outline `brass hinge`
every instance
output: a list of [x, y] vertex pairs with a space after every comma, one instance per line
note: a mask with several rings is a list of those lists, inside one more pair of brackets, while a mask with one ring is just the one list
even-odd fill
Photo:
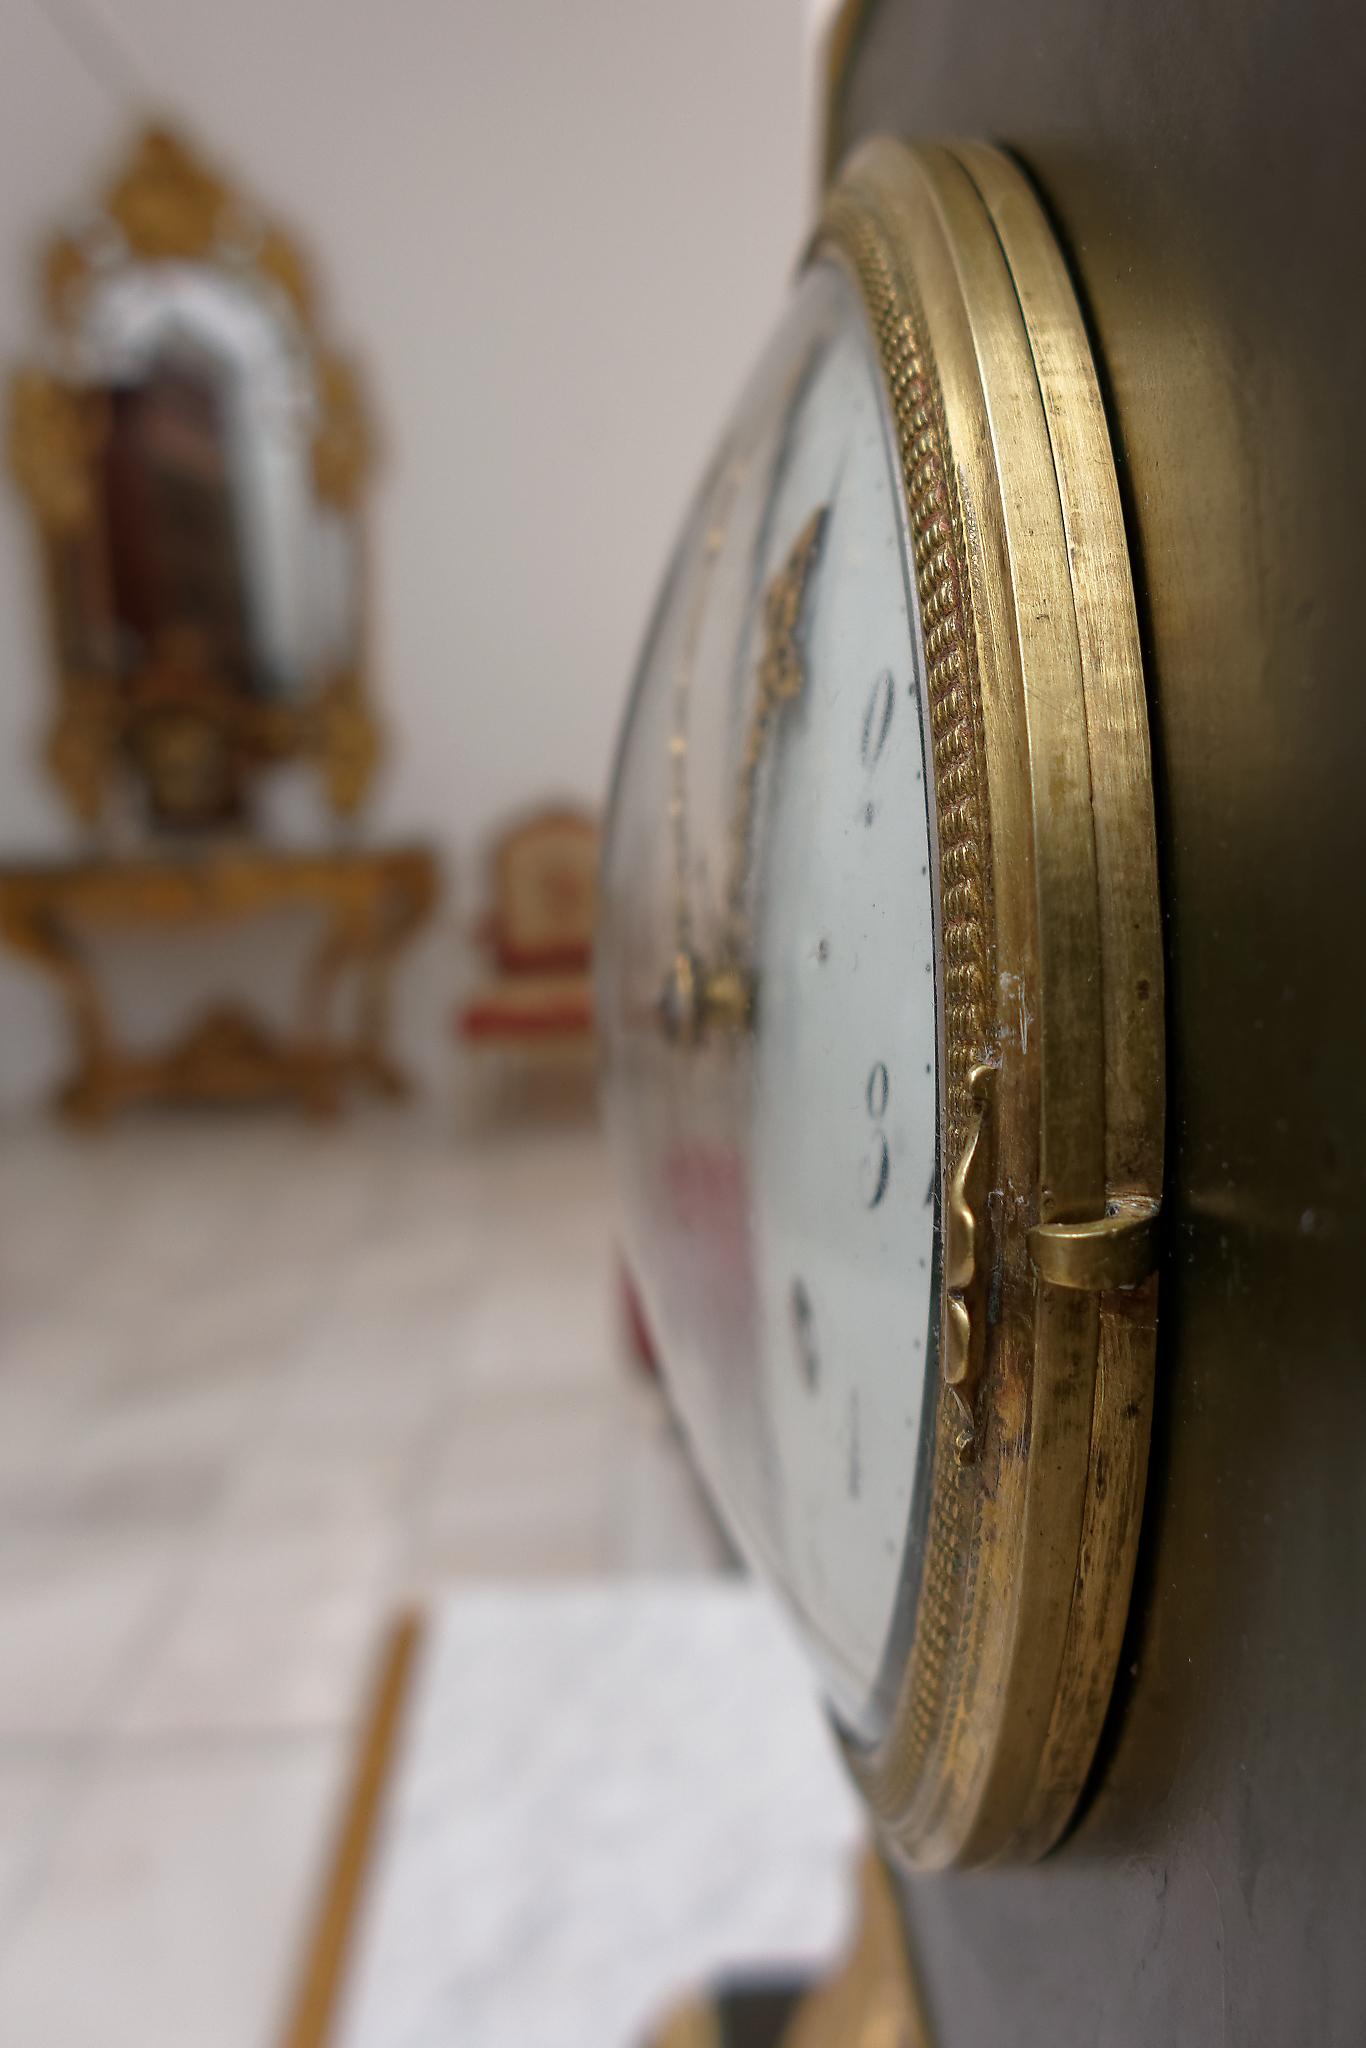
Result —
[[1085, 1221], [1034, 1225], [1028, 1235], [1030, 1257], [1040, 1277], [1052, 1285], [1075, 1290], [1100, 1292], [1137, 1286], [1154, 1270], [1157, 1259], [1160, 1204], [1150, 1197], [1129, 1196], [1109, 1200], [1103, 1217]]

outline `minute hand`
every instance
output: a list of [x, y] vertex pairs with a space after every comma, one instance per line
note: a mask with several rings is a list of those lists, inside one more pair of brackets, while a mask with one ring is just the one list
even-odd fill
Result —
[[767, 589], [764, 600], [764, 640], [757, 667], [756, 690], [737, 776], [730, 831], [730, 857], [723, 932], [723, 957], [729, 968], [739, 969], [746, 949], [747, 902], [754, 861], [755, 811], [759, 773], [779, 708], [800, 698], [806, 679], [806, 661], [799, 631], [810, 578], [820, 553], [829, 507], [821, 506], [811, 515]]

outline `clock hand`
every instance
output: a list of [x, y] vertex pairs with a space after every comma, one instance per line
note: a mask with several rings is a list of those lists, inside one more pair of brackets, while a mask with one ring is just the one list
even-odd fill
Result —
[[[691, 914], [681, 890], [675, 908], [675, 954], [660, 1000], [661, 1018], [668, 1036], [695, 1044], [709, 1024], [742, 1031], [753, 1021], [754, 976], [746, 961], [748, 915], [746, 905], [753, 862], [758, 777], [779, 710], [799, 697], [805, 682], [805, 655], [799, 632], [809, 581], [819, 555], [829, 511], [828, 503], [811, 514], [763, 597], [764, 639], [757, 667], [756, 690], [737, 776], [730, 828], [730, 866], [719, 956], [710, 968], [699, 957], [692, 942]], [[681, 788], [671, 804], [676, 836], [686, 828]], [[687, 751], [676, 730], [673, 748], [675, 765], [680, 767]]]
[[755, 812], [759, 774], [780, 709], [800, 698], [806, 680], [806, 659], [800, 629], [810, 578], [819, 557], [830, 507], [828, 503], [813, 511], [768, 587], [764, 600], [764, 640], [757, 668], [756, 691], [738, 771], [730, 831], [730, 867], [721, 960], [733, 970], [739, 970], [747, 945], [747, 900], [754, 856]]
[[[708, 975], [697, 953], [689, 880], [691, 856], [688, 798], [689, 714], [696, 655], [715, 562], [725, 544], [731, 509], [750, 466], [753, 449], [737, 451], [731, 437], [716, 457], [702, 500], [713, 504], [702, 539], [704, 564], [687, 621], [673, 691], [668, 812], [673, 856], [674, 957], [659, 998], [658, 1013], [667, 1037], [693, 1043], [700, 1036], [705, 1012], [741, 1027], [748, 1018], [748, 998], [730, 970], [722, 969]], [[749, 661], [749, 646], [772, 528], [783, 496], [782, 485], [795, 452], [794, 425], [823, 355], [822, 347], [813, 343], [794, 366], [777, 404], [781, 428], [769, 476], [765, 503], [751, 552], [751, 580], [745, 627], [736, 645], [734, 682], [738, 691]]]
[[668, 809], [673, 855], [674, 954], [657, 1007], [667, 1037], [692, 1041], [699, 1035], [701, 1019], [699, 1000], [701, 973], [696, 948], [689, 880], [691, 853], [688, 797], [689, 720], [694, 669], [712, 574], [726, 539], [731, 507], [748, 470], [747, 458], [733, 457], [716, 465], [715, 497], [701, 540], [703, 563], [687, 618], [673, 690], [673, 712], [669, 745], [670, 777]]
[[[781, 427], [768, 473], [764, 503], [750, 549], [743, 631], [737, 636], [730, 686], [730, 700], [738, 701], [755, 666], [754, 641], [762, 622], [766, 567], [772, 559], [774, 534], [786, 499], [791, 468], [799, 453], [800, 439], [796, 431], [810, 387], [822, 360], [822, 348], [813, 344], [794, 367], [777, 406]], [[833, 503], [833, 491], [826, 498]]]

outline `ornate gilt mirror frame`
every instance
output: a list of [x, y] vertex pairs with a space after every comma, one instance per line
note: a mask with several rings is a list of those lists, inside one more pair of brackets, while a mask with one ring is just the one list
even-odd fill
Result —
[[[44, 749], [48, 766], [73, 812], [86, 824], [100, 820], [115, 775], [134, 751], [139, 712], [116, 674], [90, 663], [68, 623], [72, 580], [107, 576], [98, 475], [99, 442], [81, 383], [61, 373], [93, 291], [114, 262], [205, 265], [252, 284], [290, 318], [312, 373], [315, 411], [308, 457], [316, 503], [347, 515], [359, 564], [364, 561], [359, 511], [374, 452], [355, 365], [325, 343], [308, 265], [297, 243], [165, 127], [143, 131], [82, 229], [57, 235], [42, 252], [40, 290], [56, 368], [28, 366], [14, 374], [10, 397], [9, 450], [12, 469], [31, 509], [39, 535], [58, 700]], [[330, 808], [342, 818], [359, 810], [377, 767], [381, 740], [365, 689], [363, 621], [358, 591], [356, 629], [348, 659], [311, 680], [307, 698], [293, 702], [259, 701], [224, 691], [212, 711], [245, 776], [269, 762], [300, 758], [318, 763]]]

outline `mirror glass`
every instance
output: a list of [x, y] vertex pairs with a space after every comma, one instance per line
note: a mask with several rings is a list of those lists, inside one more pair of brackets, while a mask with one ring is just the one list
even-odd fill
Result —
[[197, 642], [199, 655], [224, 684], [262, 701], [300, 701], [318, 678], [352, 658], [350, 522], [316, 499], [311, 476], [311, 445], [317, 411], [310, 359], [288, 307], [250, 282], [204, 265], [123, 266], [92, 293], [80, 340], [82, 377], [103, 403], [103, 478], [110, 551], [111, 622], [119, 665], [130, 670], [154, 658], [165, 639]]
[[299, 703], [325, 677], [355, 657], [351, 520], [316, 498], [310, 467], [317, 406], [309, 354], [284, 298], [212, 265], [132, 263], [114, 270], [91, 292], [77, 341], [79, 376], [91, 396], [108, 548], [108, 658], [129, 677], [153, 664], [202, 670], [207, 687], [230, 690], [264, 703]]

